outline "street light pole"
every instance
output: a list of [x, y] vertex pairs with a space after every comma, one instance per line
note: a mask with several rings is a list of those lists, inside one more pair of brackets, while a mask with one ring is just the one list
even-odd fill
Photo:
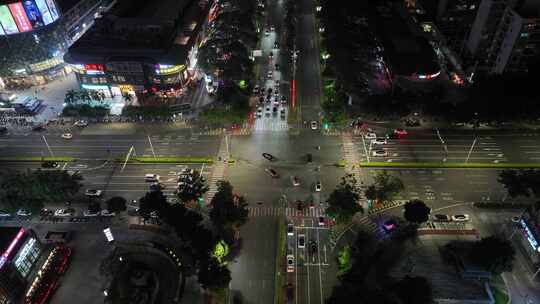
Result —
[[473, 150], [476, 142], [477, 140], [476, 136], [471, 146], [466, 159], [465, 162], [466, 163], [468, 163], [468, 161]]
[[121, 169], [121, 171], [122, 173], [131, 155], [134, 151], [134, 146], [131, 146], [126, 156], [125, 161]]
[[443, 146], [445, 153], [445, 157], [443, 158], [443, 162], [446, 162], [448, 157], [448, 150], [447, 145], [440, 134], [440, 133], [438, 129], [439, 128], [435, 128], [437, 135], [443, 145]]
[[154, 159], [156, 159], [156, 155], [155, 152], [151, 139], [149, 135], [147, 135], [148, 140], [151, 148], [152, 154], [153, 152]]
[[54, 154], [46, 139], [44, 135], [43, 134], [42, 138], [52, 158], [53, 156], [54, 158]]

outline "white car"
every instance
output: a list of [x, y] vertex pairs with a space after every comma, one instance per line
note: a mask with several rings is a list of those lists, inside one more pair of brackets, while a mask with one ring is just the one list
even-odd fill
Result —
[[383, 150], [376, 150], [372, 151], [372, 156], [377, 157], [385, 157], [389, 154], [385, 151]]
[[55, 216], [63, 217], [66, 216], [73, 216], [74, 212], [74, 210], [69, 208], [64, 208], [60, 209], [57, 209], [54, 213]]
[[296, 176], [291, 176], [291, 179], [293, 186], [300, 186], [300, 181], [298, 177]]
[[320, 192], [322, 187], [321, 182], [319, 181], [317, 181], [315, 185], [315, 190], [316, 192]]
[[257, 117], [262, 117], [263, 113], [262, 108], [259, 107], [257, 110], [257, 115], [256, 113]]
[[316, 121], [311, 121], [311, 129], [313, 130], [317, 130], [318, 128], [318, 122]]
[[61, 136], [61, 138], [66, 139], [72, 139], [73, 137], [72, 133], [63, 133]]
[[290, 254], [288, 254], [287, 257], [287, 272], [294, 272], [294, 255]]
[[452, 220], [456, 222], [466, 222], [470, 219], [468, 214], [457, 214], [452, 216]]
[[8, 212], [3, 210], [0, 210], [0, 217], [9, 217], [12, 215]]
[[160, 176], [156, 174], [150, 173], [146, 174], [145, 175], [145, 181], [150, 182], [158, 182], [160, 178]]
[[79, 120], [75, 122], [74, 125], [80, 127], [86, 127], [88, 124], [88, 122], [84, 120]]
[[89, 197], [98, 197], [102, 195], [102, 190], [92, 189], [88, 189], [85, 191], [85, 195]]
[[83, 212], [83, 216], [86, 217], [95, 217], [101, 214], [98, 210], [98, 212], [92, 212], [88, 210], [86, 210]]
[[273, 79], [273, 74], [272, 70], [269, 70], [267, 76], [267, 77], [271, 79], [272, 77]]
[[17, 210], [16, 214], [19, 216], [31, 216], [32, 214], [29, 210], [25, 209], [21, 209]]
[[101, 216], [110, 217], [116, 216], [115, 215], [115, 213], [113, 212], [109, 212], [108, 210], [104, 209], [105, 210], [101, 210]]
[[364, 135], [364, 138], [368, 140], [373, 140], [377, 139], [377, 135], [374, 133], [366, 133], [368, 134]]
[[377, 138], [372, 140], [372, 144], [379, 145], [383, 145], [387, 144], [387, 140], [385, 139]]

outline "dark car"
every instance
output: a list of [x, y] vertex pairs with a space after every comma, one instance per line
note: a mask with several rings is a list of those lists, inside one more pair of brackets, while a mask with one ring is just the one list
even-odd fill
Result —
[[316, 241], [312, 240], [311, 240], [309, 244], [309, 250], [311, 254], [313, 254], [317, 253], [318, 247]]
[[44, 168], [56, 168], [60, 165], [55, 161], [45, 161], [43, 162], [42, 162], [41, 166]]
[[38, 125], [34, 127], [33, 126], [32, 131], [34, 131], [39, 132], [44, 131], [46, 130], [45, 126], [41, 125]]
[[278, 178], [281, 176], [272, 168], [269, 168], [265, 169], [266, 172], [271, 175], [272, 178]]
[[294, 299], [294, 286], [292, 283], [288, 283], [286, 287], [286, 298], [287, 304], [292, 304]]
[[263, 153], [262, 156], [266, 159], [270, 161], [276, 160], [274, 159], [276, 158], [272, 155], [268, 153]]
[[307, 154], [306, 157], [308, 163], [311, 163], [313, 161], [312, 158], [312, 154]]
[[2, 135], [7, 134], [8, 130], [6, 127], [0, 127], [0, 135]]

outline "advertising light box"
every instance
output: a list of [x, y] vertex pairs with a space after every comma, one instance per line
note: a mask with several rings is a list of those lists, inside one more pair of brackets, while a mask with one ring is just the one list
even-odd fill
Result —
[[0, 22], [2, 26], [4, 32], [9, 35], [10, 34], [14, 34], [19, 33], [19, 31], [15, 22], [11, 14], [9, 9], [7, 5], [4, 5], [0, 6]]
[[46, 3], [45, 0], [36, 0], [35, 2], [41, 14], [45, 25], [47, 25], [53, 22], [54, 21], [53, 19]]
[[34, 29], [37, 28], [44, 26], [44, 21], [40, 12], [36, 4], [33, 0], [26, 0], [22, 2], [27, 16], [30, 23]]
[[27, 32], [32, 30], [32, 27], [26, 15], [26, 13], [21, 3], [17, 3], [12, 3], [8, 5], [12, 15], [19, 30], [19, 32]]

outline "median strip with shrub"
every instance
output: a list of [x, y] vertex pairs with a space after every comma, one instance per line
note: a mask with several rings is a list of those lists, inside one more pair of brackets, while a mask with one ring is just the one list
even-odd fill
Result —
[[540, 163], [453, 163], [431, 162], [360, 162], [359, 165], [361, 167], [384, 168], [487, 168], [487, 169], [491, 168], [495, 169], [502, 168], [500, 169], [511, 168], [517, 169], [520, 168], [540, 168]]
[[[142, 164], [151, 163], [188, 163], [186, 164], [193, 163], [201, 163], [210, 164], [214, 162], [214, 159], [209, 157], [153, 157], [132, 157], [129, 159], [129, 163], [144, 163]], [[124, 159], [117, 159], [118, 162], [124, 162]]]
[[16, 157], [0, 157], [0, 162], [44, 162], [48, 161], [63, 162], [73, 162], [77, 160], [76, 158], [72, 157], [30, 157], [18, 156]]

